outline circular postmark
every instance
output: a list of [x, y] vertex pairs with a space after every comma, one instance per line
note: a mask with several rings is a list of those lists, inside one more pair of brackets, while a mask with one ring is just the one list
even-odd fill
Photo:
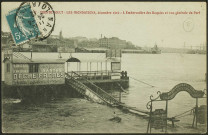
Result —
[[191, 19], [190, 17], [186, 19], [183, 23], [183, 29], [187, 32], [191, 32], [192, 31], [194, 27], [194, 23], [192, 17]]
[[43, 40], [50, 36], [50, 35], [54, 29], [55, 23], [55, 14], [53, 9], [49, 3], [47, 2], [22, 2], [16, 12], [16, 18], [15, 16], [16, 25], [17, 27], [24, 36], [29, 40], [34, 38], [36, 39]]

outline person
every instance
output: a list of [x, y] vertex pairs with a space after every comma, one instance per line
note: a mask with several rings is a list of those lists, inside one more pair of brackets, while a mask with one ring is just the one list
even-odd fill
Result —
[[121, 74], [121, 78], [125, 77], [124, 76], [124, 71], [122, 71]]
[[125, 73], [125, 77], [127, 77], [127, 71], [125, 71], [124, 75]]

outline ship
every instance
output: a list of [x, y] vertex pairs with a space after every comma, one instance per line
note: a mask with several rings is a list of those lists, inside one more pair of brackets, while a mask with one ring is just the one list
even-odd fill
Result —
[[155, 45], [152, 49], [151, 47], [151, 50], [150, 50], [152, 54], [161, 54], [161, 50], [158, 48], [156, 44]]

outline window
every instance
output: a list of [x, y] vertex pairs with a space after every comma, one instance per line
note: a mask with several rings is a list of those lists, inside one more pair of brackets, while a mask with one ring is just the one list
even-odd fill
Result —
[[34, 73], [38, 72], [38, 64], [29, 64], [29, 73]]
[[10, 63], [7, 63], [7, 72], [10, 72]]
[[111, 62], [111, 70], [121, 70], [121, 63], [119, 62]]

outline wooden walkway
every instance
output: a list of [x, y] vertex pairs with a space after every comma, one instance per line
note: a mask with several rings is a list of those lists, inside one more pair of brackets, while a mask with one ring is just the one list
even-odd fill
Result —
[[109, 104], [107, 105], [111, 105], [115, 106], [120, 104], [120, 102], [103, 90], [99, 87], [97, 86], [93, 83], [88, 80], [84, 80], [87, 81], [90, 85], [90, 87], [81, 82], [77, 80], [73, 77], [67, 74], [66, 75], [66, 84], [70, 85], [71, 86], [81, 94], [87, 98], [88, 99], [94, 101], [103, 102]]
[[[66, 84], [69, 85], [81, 94], [86, 98], [89, 100], [99, 103], [104, 103], [111, 106], [116, 107], [123, 110], [129, 110], [127, 111], [136, 114], [134, 113], [141, 115], [147, 116], [149, 113], [148, 111], [137, 109], [137, 108], [126, 105], [124, 103], [120, 102], [112, 96], [106, 92], [89, 80], [85, 79], [84, 82], [88, 82], [88, 86], [86, 85], [82, 82], [74, 78], [73, 76], [66, 73]], [[78, 76], [80, 76], [77, 73], [73, 72], [75, 74]], [[124, 91], [123, 87], [122, 90]]]

